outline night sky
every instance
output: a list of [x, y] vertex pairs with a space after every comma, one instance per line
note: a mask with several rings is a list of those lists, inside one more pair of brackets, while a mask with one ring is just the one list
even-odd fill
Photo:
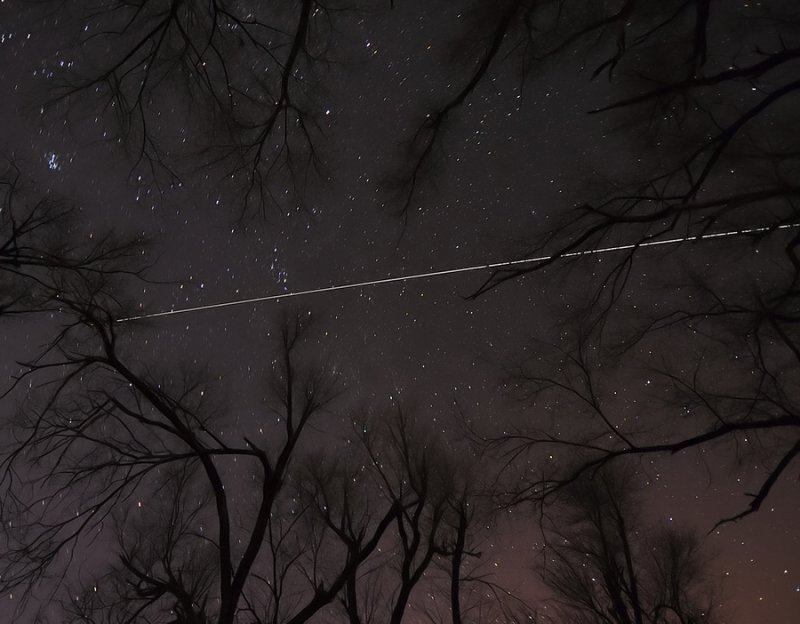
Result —
[[[80, 235], [111, 230], [150, 237], [151, 283], [136, 285], [136, 312], [152, 313], [517, 259], [532, 254], [532, 243], [569, 211], [615, 179], [643, 175], [648, 166], [648, 140], [627, 131], [624, 115], [590, 115], [586, 112], [611, 100], [616, 87], [604, 77], [591, 80], [590, 63], [577, 47], [525, 71], [510, 43], [476, 88], [449, 118], [406, 216], [398, 214], [404, 194], [394, 182], [408, 156], [409, 140], [424, 118], [465, 85], [484, 39], [469, 36], [481, 18], [471, 2], [367, 2], [365, 10], [335, 12], [321, 63], [310, 70], [302, 104], [313, 112], [319, 172], [309, 171], [297, 193], [280, 173], [264, 183], [276, 199], [261, 206], [243, 205], [240, 181], [231, 181], [212, 146], [218, 138], [203, 111], [196, 112], [179, 83], [161, 85], [154, 127], [177, 175], [173, 180], [160, 170], [153, 176], [117, 139], [114, 113], [97, 108], [90, 97], [41, 108], [64, 72], [103, 65], [99, 48], [76, 49], [85, 19], [72, 3], [7, 1], [0, 4], [0, 123], [2, 153], [18, 163], [33, 193], [64, 197], [80, 206]], [[303, 306], [315, 317], [314, 350], [335, 367], [350, 404], [403, 400], [450, 439], [459, 437], [451, 427], [457, 407], [494, 435], [533, 421], [544, 405], [520, 399], [506, 376], [510, 363], [570, 342], [579, 330], [569, 321], [599, 285], [612, 253], [581, 263], [567, 260], [507, 282], [474, 300], [469, 298], [490, 274], [476, 271], [124, 322], [136, 363], [207, 368], [226, 411], [219, 430], [224, 437], [258, 429], [262, 414], [261, 381], [272, 360], [268, 338], [282, 310]], [[795, 463], [757, 513], [713, 530], [706, 539], [715, 554], [710, 575], [721, 582], [722, 622], [791, 622], [800, 610], [800, 504]], [[645, 493], [645, 515], [653, 521], [690, 525], [705, 534], [720, 520], [744, 509], [770, 461], [723, 444], [702, 451], [644, 457], [638, 466]], [[628, 304], [670, 306], [689, 274], [722, 281], [769, 274], [772, 262], [734, 238], [640, 251], [626, 285]], [[666, 440], [676, 415], [650, 388], [649, 376], [667, 353], [699, 358], [690, 341], [676, 343], [657, 337], [633, 348], [634, 365], [608, 377], [606, 388], [618, 413]], [[535, 570], [542, 540], [532, 505], [520, 505], [504, 513], [483, 542], [484, 556], [501, 580], [523, 596], [542, 595]], [[47, 337], [45, 323], [20, 323], [1, 332], [4, 379]], [[716, 48], [708, 63], [721, 63], [737, 39], [715, 24]], [[348, 427], [345, 407], [326, 426], [337, 432]], [[735, 361], [711, 363], [720, 376], [737, 374]], [[285, 2], [279, 19], [291, 24], [293, 3]], [[779, 108], [775, 123], [790, 124], [789, 114]], [[730, 20], [747, 14], [737, 1]]]

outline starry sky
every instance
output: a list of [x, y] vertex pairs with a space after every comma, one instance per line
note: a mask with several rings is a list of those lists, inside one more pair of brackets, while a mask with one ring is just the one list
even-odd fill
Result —
[[[67, 197], [78, 204], [86, 231], [138, 232], [153, 239], [156, 283], [143, 285], [134, 296], [143, 312], [165, 311], [515, 259], [525, 255], [531, 235], [541, 233], [604, 181], [635, 171], [647, 154], [613, 116], [586, 115], [588, 109], [607, 101], [613, 86], [606, 80], [591, 80], [577, 52], [535, 69], [522, 79], [516, 62], [497, 63], [450, 120], [436, 150], [434, 167], [413, 199], [407, 220], [399, 217], [389, 181], [423, 115], [457, 90], [470, 66], [464, 3], [405, 1], [368, 3], [365, 11], [344, 12], [326, 50], [328, 57], [307, 97], [316, 114], [319, 167], [297, 198], [279, 177], [269, 185], [279, 199], [262, 210], [242, 209], [240, 193], [205, 152], [175, 149], [178, 178], [158, 185], [116, 140], [110, 116], [90, 106], [42, 108], [48, 89], [63, 71], [91, 62], [75, 47], [84, 17], [56, 7], [57, 3], [6, 2], [0, 3], [0, 114], [3, 152], [18, 161], [35, 191]], [[136, 358], [142, 362], [173, 361], [208, 368], [218, 375], [230, 406], [227, 428], [250, 427], [260, 410], [258, 384], [270, 361], [266, 338], [283, 306], [304, 305], [319, 319], [314, 346], [334, 364], [352, 401], [410, 400], [446, 430], [456, 404], [495, 432], [530, 418], [535, 407], [508, 396], [504, 365], [530, 352], [533, 337], [557, 344], [574, 330], [562, 323], [600, 281], [598, 265], [576, 265], [566, 275], [555, 266], [511, 281], [474, 300], [467, 299], [489, 274], [477, 271], [135, 321]], [[712, 531], [706, 540], [716, 554], [711, 573], [723, 583], [720, 597], [725, 623], [790, 622], [800, 608], [800, 509], [795, 472], [785, 477], [759, 513]], [[709, 530], [718, 519], [743, 509], [749, 482], [757, 483], [764, 466], [747, 456], [737, 463], [729, 446], [646, 459], [641, 467], [649, 518]], [[667, 297], [656, 285], [678, 282], [686, 270], [724, 271], [733, 256], [746, 268], [755, 262], [731, 241], [699, 243], [690, 250], [642, 252], [627, 284], [635, 301]], [[501, 579], [526, 579], [520, 591], [539, 592], [533, 567], [541, 541], [530, 507], [513, 508], [487, 549]], [[648, 393], [648, 365], [656, 366], [667, 343], [656, 340], [639, 347], [637, 372], [612, 378], [621, 413], [637, 414], [655, 401]], [[177, 94], [163, 100], [157, 129], [168, 136], [164, 145], [203, 144], [206, 120], [193, 118]], [[35, 325], [22, 332], [1, 333], [5, 377], [15, 369], [14, 359], [41, 341]], [[669, 422], [668, 406], [650, 408], [651, 417]]]

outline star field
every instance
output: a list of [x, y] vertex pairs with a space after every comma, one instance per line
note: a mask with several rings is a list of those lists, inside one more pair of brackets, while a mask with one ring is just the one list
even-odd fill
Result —
[[[536, 69], [522, 79], [516, 63], [497, 64], [444, 126], [430, 175], [421, 181], [406, 221], [396, 211], [397, 165], [406, 161], [411, 137], [430, 110], [463, 87], [461, 77], [475, 43], [466, 36], [471, 3], [396, 2], [394, 10], [374, 6], [341, 18], [341, 30], [326, 49], [327, 64], [298, 68], [297, 78], [318, 86], [297, 99], [315, 113], [313, 135], [319, 160], [300, 194], [281, 172], [267, 187], [276, 199], [265, 211], [242, 209], [239, 176], [191, 152], [207, 118], [178, 98], [160, 100], [154, 122], [165, 135], [163, 150], [178, 154], [175, 176], [149, 172], [114, 135], [110, 112], [88, 108], [46, 110], [38, 103], [50, 84], [81, 63], [74, 18], [42, 7], [0, 3], [0, 113], [3, 151], [21, 165], [35, 192], [74, 201], [80, 207], [79, 232], [95, 237], [106, 231], [140, 235], [152, 242], [140, 253], [153, 267], [131, 294], [133, 316], [529, 257], [532, 241], [611, 179], [644, 177], [651, 165], [645, 137], [626, 135], [620, 117], [585, 114], [608, 100], [612, 84], [586, 76], [579, 53]], [[609, 253], [582, 264], [573, 259], [511, 280], [472, 301], [486, 275], [469, 273], [368, 287], [134, 321], [121, 326], [131, 353], [144, 368], [204, 371], [213, 389], [192, 398], [224, 414], [213, 433], [228, 442], [247, 436], [268, 448], [278, 424], [264, 419], [263, 379], [277, 364], [269, 343], [284, 310], [307, 306], [316, 323], [310, 348], [334, 374], [351, 404], [406, 402], [471, 466], [488, 460], [469, 449], [452, 423], [462, 414], [483, 431], [505, 435], [547, 421], [560, 439], [582, 425], [565, 417], [573, 407], [567, 398], [544, 400], [516, 384], [511, 369], [559, 361], [551, 354], [575, 344], [580, 330], [569, 320], [601, 285], [616, 260]], [[741, 438], [706, 448], [642, 457], [638, 465], [648, 521], [697, 528], [714, 554], [709, 573], [722, 588], [715, 600], [726, 623], [790, 622], [800, 607], [800, 513], [795, 464], [757, 513], [715, 528], [715, 523], [742, 510], [773, 464], [762, 438]], [[686, 366], [675, 373], [736, 380], [750, 374], [745, 354], [731, 352], [721, 365], [696, 343], [666, 335], [629, 345], [631, 364], [608, 371], [597, 390], [618, 431], [634, 436], [641, 430], [659, 443], [690, 427], [693, 402], [675, 410], [654, 371], [680, 353]], [[640, 315], [698, 299], [684, 275], [708, 275], [725, 284], [748, 275], [756, 281], [772, 274], [769, 246], [746, 255], [735, 240], [640, 251], [619, 306]], [[482, 565], [524, 599], [540, 600], [544, 591], [535, 571], [544, 547], [533, 506], [520, 504], [491, 519], [481, 532]], [[20, 362], [44, 340], [41, 328], [33, 322], [22, 330], [0, 332], [5, 379], [18, 372]], [[331, 431], [357, 445], [349, 408], [334, 409], [308, 442], [325, 450]], [[531, 457], [513, 468], [523, 479], [541, 468]], [[244, 510], [258, 504], [245, 489], [230, 496]], [[159, 501], [142, 497], [126, 501], [130, 515]], [[624, 333], [623, 321], [607, 328], [612, 341]], [[742, 107], [759, 93], [736, 95]], [[788, 113], [777, 111], [772, 122], [780, 127]], [[562, 448], [547, 460], [567, 461]], [[447, 600], [427, 589], [426, 601]], [[250, 73], [277, 71], [257, 66]]]

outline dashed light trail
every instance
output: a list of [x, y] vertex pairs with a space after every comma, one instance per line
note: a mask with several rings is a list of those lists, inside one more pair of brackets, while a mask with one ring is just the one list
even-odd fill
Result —
[[191, 307], [179, 308], [117, 319], [118, 323], [177, 315], [209, 310], [301, 297], [322, 293], [375, 286], [386, 284], [434, 278], [462, 273], [509, 268], [522, 265], [539, 263], [564, 258], [610, 253], [640, 248], [673, 245], [685, 242], [697, 242], [742, 235], [762, 233], [774, 229], [780, 230], [800, 227], [800, 222], [775, 226], [767, 226], [675, 238], [648, 241], [565, 253], [447, 269], [348, 283], [243, 299], [239, 299]]

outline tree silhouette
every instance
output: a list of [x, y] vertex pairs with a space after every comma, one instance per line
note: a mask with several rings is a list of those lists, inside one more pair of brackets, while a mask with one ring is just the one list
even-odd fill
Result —
[[707, 572], [708, 559], [697, 536], [688, 531], [671, 526], [652, 529], [645, 526], [638, 513], [637, 489], [629, 474], [617, 468], [601, 470], [574, 483], [560, 495], [551, 519], [545, 522], [547, 539], [541, 571], [546, 584], [553, 594], [553, 605], [558, 613], [556, 621], [583, 623], [646, 624], [698, 624], [716, 621], [713, 611], [713, 593]]
[[[571, 404], [586, 426], [569, 435], [545, 425], [524, 427], [504, 440], [507, 451], [560, 446], [587, 458], [582, 468], [551, 476], [526, 492], [540, 497], [587, 470], [621, 455], [667, 453], [728, 442], [734, 455], [754, 449], [765, 474], [748, 507], [732, 520], [757, 510], [800, 453], [796, 393], [800, 362], [797, 304], [800, 275], [796, 137], [785, 130], [797, 121], [798, 17], [789, 3], [715, 9], [710, 1], [668, 2], [654, 6], [636, 1], [593, 5], [591, 11], [577, 2], [512, 3], [517, 21], [495, 17], [503, 37], [521, 43], [526, 73], [557, 59], [580, 55], [592, 78], [608, 77], [613, 100], [596, 104], [589, 112], [613, 124], [635, 155], [594, 199], [565, 212], [541, 235], [530, 236], [521, 257], [549, 257], [544, 261], [495, 271], [472, 295], [479, 297], [507, 282], [537, 271], [557, 276], [578, 313], [562, 323], [564, 339], [554, 348], [542, 346], [549, 357], [529, 356], [512, 374], [545, 411], [561, 401]], [[650, 409], [623, 409], [611, 398], [611, 385], [624, 377], [621, 370], [630, 374], [628, 385], [647, 379]], [[656, 424], [662, 415], [678, 425], [644, 437], [640, 429]], [[661, 361], [643, 363], [642, 353], [661, 353]], [[557, 371], [546, 362], [560, 362]]]
[[449, 444], [409, 408], [396, 404], [387, 409], [371, 409], [360, 413], [353, 421], [353, 438], [346, 457], [314, 456], [298, 482], [324, 530], [332, 532], [346, 547], [339, 557], [347, 560], [364, 535], [363, 525], [383, 506], [398, 510], [381, 550], [348, 580], [337, 602], [338, 614], [352, 624], [382, 621], [401, 622], [418, 617], [420, 612], [433, 621], [457, 624], [473, 620], [479, 611], [485, 618], [510, 616], [531, 610], [523, 600], [498, 586], [484, 568], [480, 543], [489, 536], [486, 527], [497, 511], [490, 503], [483, 479], [467, 467], [462, 453], [454, 453]]
[[180, 182], [177, 163], [187, 157], [196, 165], [200, 154], [202, 169], [218, 166], [220, 177], [238, 190], [241, 216], [253, 210], [263, 211], [276, 204], [283, 208], [302, 200], [305, 186], [320, 166], [315, 147], [322, 135], [316, 119], [324, 112], [317, 76], [328, 62], [328, 49], [334, 30], [334, 15], [345, 8], [332, 3], [305, 0], [292, 6], [216, 0], [211, 2], [150, 0], [136, 3], [112, 0], [90, 8], [82, 3], [54, 3], [66, 23], [79, 24], [77, 40], [61, 53], [74, 55], [74, 61], [53, 74], [46, 108], [73, 118], [101, 114], [108, 138], [122, 140], [131, 154], [133, 167], [159, 187]]
[[[86, 304], [62, 295], [60, 299], [81, 320], [68, 326], [45, 354], [27, 366], [19, 381], [45, 375], [44, 396], [28, 404], [3, 462], [5, 555], [2, 580], [5, 588], [32, 589], [48, 581], [55, 571], [66, 575], [69, 562], [90, 543], [107, 541], [104, 528], [113, 523], [119, 540], [118, 561], [92, 581], [93, 589], [72, 602], [75, 621], [235, 622], [245, 609], [255, 621], [303, 622], [333, 601], [376, 546], [402, 508], [399, 503], [386, 504], [359, 528], [358, 539], [347, 543], [349, 557], [318, 570], [316, 561], [341, 535], [302, 544], [296, 531], [305, 514], [291, 499], [290, 475], [309, 423], [336, 395], [331, 379], [321, 372], [298, 367], [296, 359], [305, 318], [293, 319], [283, 327], [279, 340], [280, 352], [273, 371], [274, 404], [281, 424], [274, 436], [276, 450], [270, 451], [246, 437], [239, 443], [228, 443], [215, 433], [204, 397], [207, 386], [189, 376], [178, 380], [137, 373], [120, 352], [118, 336], [109, 311], [97, 308], [96, 300]], [[239, 496], [249, 495], [256, 500], [246, 514], [234, 506], [240, 469], [253, 481]], [[55, 379], [45, 373], [57, 370]]]
[[[638, 141], [634, 148], [648, 152], [628, 168], [627, 179], [614, 180], [607, 196], [585, 204], [539, 243], [558, 235], [551, 250], [558, 255], [596, 244], [603, 238], [615, 240], [618, 232], [633, 242], [693, 226], [698, 234], [722, 221], [735, 222], [739, 216], [745, 226], [761, 222], [769, 226], [785, 222], [785, 213], [768, 216], [782, 200], [798, 197], [791, 173], [796, 167], [796, 143], [783, 133], [795, 117], [798, 83], [792, 70], [799, 57], [797, 13], [789, 2], [714, 8], [709, 0], [676, 0], [653, 6], [635, 0], [592, 4], [562, 0], [509, 0], [499, 3], [465, 3], [464, 50], [474, 56], [474, 67], [448, 97], [428, 114], [413, 139], [404, 210], [410, 207], [420, 174], [435, 158], [445, 125], [496, 68], [515, 62], [523, 84], [554, 63], [574, 67], [577, 80], [584, 71], [591, 80], [606, 78], [611, 84], [612, 102], [599, 102], [587, 112], [595, 115], [616, 113], [617, 130]], [[483, 288], [524, 273], [525, 269], [496, 273]]]
[[55, 196], [37, 194], [25, 180], [19, 165], [9, 160], [0, 171], [0, 294], [0, 314], [7, 316], [57, 311], [70, 304], [61, 300], [62, 294], [78, 288], [85, 294], [106, 289], [109, 296], [116, 296], [119, 292], [112, 292], [111, 282], [127, 282], [126, 278], [145, 279], [148, 241], [141, 237], [123, 239], [112, 234], [99, 235], [82, 229], [79, 218], [79, 207]]
[[[759, 509], [781, 477], [787, 476], [800, 449], [797, 438], [798, 422], [794, 388], [799, 368], [791, 336], [794, 320], [782, 319], [773, 326], [762, 310], [740, 306], [731, 298], [723, 300], [718, 289], [684, 287], [688, 300], [699, 306], [716, 301], [716, 309], [680, 310], [651, 322], [641, 316], [644, 327], [631, 327], [631, 317], [642, 313], [640, 298], [628, 308], [613, 308], [611, 320], [599, 325], [583, 320], [576, 326], [593, 328], [593, 333], [572, 335], [554, 346], [534, 341], [517, 366], [510, 367], [509, 378], [519, 397], [536, 416], [499, 437], [485, 436], [485, 440], [505, 457], [525, 457], [543, 468], [511, 497], [516, 501], [532, 499], [542, 501], [580, 477], [626, 456], [672, 455], [689, 450], [722, 452], [761, 468], [758, 485], [743, 511], [721, 519], [717, 524], [739, 519]], [[630, 343], [607, 345], [607, 335], [628, 336], [634, 334]], [[619, 390], [632, 389], [633, 400], [621, 400]], [[783, 332], [780, 323], [792, 327]]]
[[[407, 219], [422, 186], [449, 151], [442, 141], [451, 122], [478, 91], [508, 66], [518, 72], [523, 89], [544, 68], [560, 62], [577, 78], [609, 79], [614, 100], [597, 103], [589, 112], [610, 118], [647, 153], [598, 200], [588, 202], [553, 231], [555, 254], [619, 239], [647, 240], [666, 232], [701, 233], [720, 223], [773, 226], [793, 221], [783, 200], [797, 198], [795, 142], [786, 130], [794, 126], [798, 83], [792, 70], [799, 59], [797, 15], [791, 2], [714, 7], [710, 0], [670, 0], [655, 7], [635, 0], [592, 4], [566, 0], [464, 0], [459, 4], [462, 29], [452, 46], [469, 69], [452, 67], [438, 103], [419, 112], [422, 119], [409, 134], [403, 161], [392, 171], [382, 172], [398, 193], [398, 212]], [[393, 3], [303, 1], [285, 4], [149, 0], [140, 4], [108, 0], [93, 8], [58, 0], [52, 7], [77, 36], [59, 55], [71, 59], [50, 71], [48, 109], [103, 122], [108, 139], [122, 138], [129, 145], [134, 163], [158, 184], [176, 181], [179, 160], [200, 161], [207, 176], [212, 169], [236, 189], [242, 214], [274, 205], [295, 209], [324, 159], [319, 157], [327, 85], [322, 78], [327, 67], [342, 60], [336, 53], [346, 48], [353, 16], [372, 16], [393, 7]], [[519, 274], [513, 271], [496, 273], [484, 288]]]
[[[441, 98], [408, 137], [408, 153], [394, 175], [401, 217], [407, 220], [427, 177], [448, 152], [444, 140], [454, 118], [501, 65], [517, 64], [523, 84], [553, 62], [587, 68], [591, 79], [608, 78], [613, 99], [588, 106], [594, 118], [607, 120], [635, 155], [620, 174], [540, 236], [531, 235], [522, 257], [548, 255], [548, 261], [493, 273], [473, 294], [477, 297], [531, 272], [587, 267], [596, 288], [564, 278], [565, 297], [578, 292], [578, 310], [557, 345], [543, 344], [510, 371], [517, 389], [536, 411], [525, 426], [487, 441], [510, 463], [531, 452], [539, 476], [512, 492], [510, 503], [549, 500], [624, 457], [722, 446], [738, 457], [755, 457], [765, 471], [748, 507], [728, 520], [756, 511], [794, 467], [800, 448], [797, 386], [800, 373], [798, 179], [797, 105], [800, 22], [792, 2], [717, 7], [708, 0], [584, 3], [565, 0], [464, 1], [463, 48], [474, 62], [467, 72], [452, 70]], [[139, 261], [144, 243], [83, 231], [73, 206], [47, 197], [33, 200], [11, 164], [0, 178], [0, 311], [4, 323], [23, 316], [57, 325], [47, 346], [28, 360], [2, 398], [21, 402], [0, 466], [3, 549], [0, 589], [70, 585], [68, 608], [76, 622], [302, 622], [326, 611], [365, 624], [385, 610], [396, 623], [408, 618], [410, 598], [433, 586], [446, 588], [447, 612], [455, 624], [486, 608], [503, 611], [499, 590], [477, 568], [480, 494], [466, 485], [444, 442], [422, 446], [406, 412], [391, 413], [380, 433], [356, 428], [353, 460], [306, 453], [312, 424], [338, 395], [332, 375], [301, 356], [306, 316], [289, 318], [279, 331], [268, 404], [276, 412], [268, 443], [222, 437], [214, 426], [222, 408], [209, 403], [214, 385], [196, 373], [152, 369], [131, 355], [135, 326], [114, 322], [138, 312], [129, 284], [148, 275]], [[88, 10], [84, 3], [48, 2], [77, 34], [71, 61], [52, 74], [47, 110], [105, 125], [107, 138], [119, 139], [129, 148], [133, 167], [158, 186], [180, 182], [182, 162], [200, 163], [206, 175], [218, 175], [239, 194], [239, 216], [274, 205], [295, 207], [318, 172], [325, 69], [347, 4], [306, 0], [290, 3], [107, 0]], [[646, 606], [633, 598], [632, 577], [611, 578], [630, 561], [615, 561], [605, 587], [620, 618], [627, 599], [633, 621], [661, 617], [692, 617], [679, 577], [694, 542], [675, 535], [663, 538], [663, 568], [647, 572], [671, 592]], [[662, 297], [652, 279], [647, 293], [633, 292], [630, 279], [664, 238], [686, 239], [676, 250], [725, 234], [709, 269], [687, 260]], [[94, 543], [115, 544], [117, 551], [91, 582], [71, 587], [70, 565]], [[637, 406], [621, 406], [612, 386], [622, 378], [647, 385]], [[643, 370], [640, 355], [664, 353], [652, 370]], [[248, 508], [235, 502], [243, 482], [254, 498]], [[628, 535], [617, 521], [615, 538], [624, 554]], [[622, 246], [609, 263], [591, 252]], [[495, 596], [489, 608], [473, 589]]]
[[[298, 368], [296, 357], [306, 318], [289, 319], [284, 325], [272, 374], [273, 403], [282, 426], [271, 453], [247, 438], [230, 445], [213, 431], [213, 410], [205, 398], [206, 384], [194, 374], [141, 369], [129, 359], [130, 332], [115, 321], [131, 309], [125, 300], [126, 283], [140, 274], [131, 246], [101, 242], [75, 246], [64, 243], [71, 210], [47, 199], [30, 204], [20, 200], [19, 178], [14, 170], [7, 181], [3, 226], [3, 278], [9, 283], [3, 317], [44, 313], [55, 318], [56, 329], [52, 339], [41, 352], [24, 364], [3, 397], [21, 396], [21, 409], [4, 444], [2, 463], [4, 557], [2, 561], [2, 588], [30, 594], [58, 574], [67, 575], [71, 560], [94, 540], [105, 543], [107, 526], [118, 524], [120, 554], [112, 587], [122, 592], [107, 603], [106, 588], [90, 601], [80, 603], [80, 617], [92, 617], [98, 608], [103, 618], [159, 622], [164, 612], [176, 613], [179, 621], [203, 621], [212, 613], [218, 622], [234, 622], [269, 533], [279, 529], [272, 521], [307, 423], [336, 396], [332, 379], [320, 370]], [[240, 525], [226, 485], [238, 460], [252, 469], [257, 504]], [[316, 588], [293, 621], [300, 621], [332, 600], [354, 567], [352, 563]], [[375, 546], [398, 510], [389, 506], [358, 554], [357, 565]]]
[[8, 285], [3, 321], [19, 318], [52, 328], [52, 339], [22, 365], [3, 396], [6, 405], [17, 398], [16, 416], [8, 423], [0, 464], [3, 554], [0, 558], [0, 588], [23, 595], [17, 616], [42, 617], [59, 601], [68, 622], [301, 623], [325, 613], [343, 615], [352, 623], [374, 622], [385, 609], [397, 624], [407, 619], [420, 595], [444, 586], [453, 624], [473, 609], [505, 613], [525, 606], [502, 592], [479, 567], [479, 543], [492, 512], [480, 484], [441, 440], [400, 407], [355, 418], [349, 439], [334, 428], [326, 432], [332, 453], [320, 452], [318, 437], [340, 393], [334, 372], [312, 362], [305, 339], [310, 313], [287, 314], [277, 331], [265, 399], [266, 410], [258, 439], [247, 432], [223, 433], [227, 407], [214, 401], [218, 381], [176, 364], [159, 367], [135, 356], [137, 323], [117, 322], [139, 307], [127, 293], [146, 275], [138, 245], [112, 245], [110, 237], [88, 245], [69, 245], [69, 209], [51, 201], [25, 202], [16, 176], [8, 184], [3, 226], [2, 274]]

